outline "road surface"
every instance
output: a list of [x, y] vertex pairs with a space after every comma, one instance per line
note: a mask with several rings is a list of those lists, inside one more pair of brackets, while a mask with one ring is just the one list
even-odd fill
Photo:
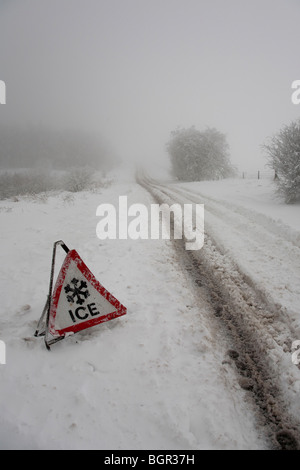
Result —
[[[299, 295], [300, 277], [300, 251], [299, 244], [290, 239], [285, 233], [279, 233], [278, 227], [273, 227], [267, 219], [261, 216], [251, 220], [251, 214], [243, 208], [204, 196], [199, 191], [187, 188], [182, 184], [172, 182], [164, 183], [139, 175], [136, 180], [147, 190], [159, 204], [205, 204], [205, 243], [201, 250], [186, 250], [184, 240], [174, 240], [178, 259], [190, 276], [195, 290], [201, 299], [205, 298], [211, 305], [214, 318], [222, 335], [226, 339], [228, 346], [228, 361], [234, 365], [238, 382], [243, 389], [247, 390], [257, 421], [264, 431], [271, 449], [298, 449], [300, 442], [300, 427], [299, 412], [295, 414], [294, 401], [294, 389], [288, 387], [285, 381], [288, 376], [298, 373], [298, 369], [290, 360], [291, 342], [300, 337], [291, 294]], [[283, 278], [287, 289], [282, 288]]]

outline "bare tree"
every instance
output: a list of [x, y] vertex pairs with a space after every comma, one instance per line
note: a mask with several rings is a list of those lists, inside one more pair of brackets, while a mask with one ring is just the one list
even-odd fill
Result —
[[294, 203], [300, 199], [300, 120], [296, 120], [289, 125], [285, 125], [278, 133], [269, 139], [269, 143], [264, 144], [263, 148], [266, 152], [268, 159], [268, 166], [274, 170], [276, 176], [275, 180], [279, 194], [283, 195], [286, 203]]

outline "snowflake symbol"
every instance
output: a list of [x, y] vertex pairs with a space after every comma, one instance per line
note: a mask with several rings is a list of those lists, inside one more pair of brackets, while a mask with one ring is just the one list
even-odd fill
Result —
[[67, 295], [67, 300], [70, 302], [74, 302], [74, 301], [77, 296], [77, 300], [76, 303], [80, 305], [84, 304], [84, 299], [86, 299], [90, 294], [88, 290], [87, 289], [87, 284], [86, 282], [81, 280], [79, 285], [78, 287], [79, 280], [74, 278], [71, 280], [72, 288], [69, 283], [68, 285], [64, 287], [65, 293], [67, 294], [72, 293], [69, 295]]

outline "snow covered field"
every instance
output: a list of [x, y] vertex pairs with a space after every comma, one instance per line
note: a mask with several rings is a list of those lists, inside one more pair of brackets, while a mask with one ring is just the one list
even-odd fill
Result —
[[[6, 343], [6, 365], [0, 365], [0, 448], [5, 449], [211, 449], [265, 449], [265, 444], [258, 432], [244, 391], [240, 388], [230, 367], [223, 363], [226, 347], [216, 328], [208, 305], [204, 301], [200, 304], [193, 295], [188, 279], [178, 263], [172, 243], [167, 240], [99, 240], [96, 235], [96, 207], [102, 203], [111, 203], [118, 207], [118, 196], [127, 195], [129, 204], [138, 203], [149, 205], [153, 202], [149, 194], [130, 177], [114, 180], [110, 187], [97, 192], [63, 193], [42, 198], [21, 197], [16, 203], [10, 200], [0, 201], [1, 235], [0, 256], [0, 278], [2, 298], [0, 314], [0, 339]], [[53, 346], [50, 352], [46, 350], [43, 339], [33, 337], [37, 321], [41, 314], [47, 296], [53, 242], [60, 240], [77, 250], [96, 277], [127, 309], [127, 315], [69, 337]], [[300, 206], [287, 206], [274, 199], [271, 181], [232, 180], [217, 182], [191, 183], [180, 186], [194, 190], [227, 204], [238, 204], [254, 217], [269, 217], [280, 233], [285, 233], [297, 244], [300, 239]], [[290, 298], [299, 299], [299, 291], [290, 293]], [[223, 238], [216, 223], [216, 235]]]

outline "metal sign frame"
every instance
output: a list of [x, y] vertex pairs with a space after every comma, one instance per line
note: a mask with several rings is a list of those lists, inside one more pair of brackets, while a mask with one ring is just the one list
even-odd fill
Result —
[[64, 336], [59, 337], [50, 339], [49, 336], [49, 317], [52, 298], [53, 283], [55, 264], [56, 251], [58, 244], [62, 247], [67, 254], [70, 250], [62, 240], [59, 240], [54, 243], [53, 247], [51, 267], [49, 289], [47, 299], [41, 316], [34, 334], [35, 337], [41, 336], [45, 336], [45, 344], [48, 350], [50, 350], [50, 346], [58, 341], [64, 339]]

